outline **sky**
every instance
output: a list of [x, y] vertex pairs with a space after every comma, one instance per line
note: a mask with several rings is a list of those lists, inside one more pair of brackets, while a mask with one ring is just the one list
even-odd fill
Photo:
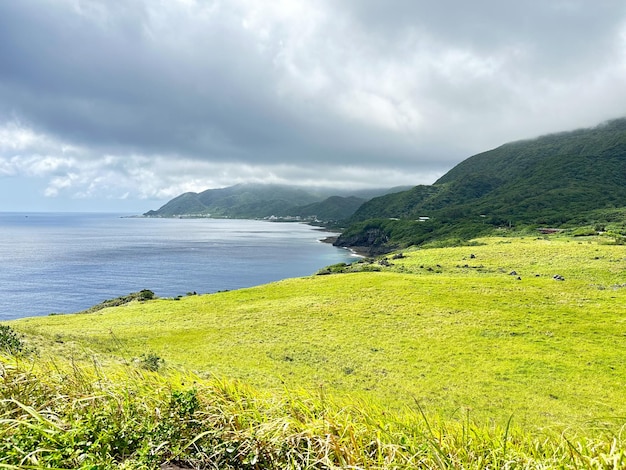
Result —
[[145, 212], [182, 193], [251, 182], [362, 188], [430, 184], [462, 160], [510, 141], [600, 124], [609, 119], [626, 116], [626, 1], [617, 0], [276, 0], [9, 0], [0, 2], [0, 211], [98, 211]]

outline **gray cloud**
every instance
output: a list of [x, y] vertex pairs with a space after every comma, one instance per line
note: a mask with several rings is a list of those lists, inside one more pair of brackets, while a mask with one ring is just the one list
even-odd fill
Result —
[[626, 103], [626, 5], [621, 1], [584, 2], [575, 0], [514, 2], [492, 0], [427, 2], [419, 0], [299, 1], [256, 2], [252, 0], [210, 1], [190, 0], [113, 2], [102, 0], [25, 0], [0, 3], [0, 178], [34, 175], [48, 177], [47, 196], [165, 198], [186, 190], [251, 181], [308, 182], [361, 186], [428, 183], [464, 158], [510, 140], [587, 125], [623, 115]]

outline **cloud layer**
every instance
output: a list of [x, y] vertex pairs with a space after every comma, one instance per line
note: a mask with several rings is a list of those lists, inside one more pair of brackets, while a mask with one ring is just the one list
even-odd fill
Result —
[[429, 183], [463, 159], [507, 141], [594, 124], [626, 113], [626, 4], [620, 0], [568, 0], [516, 2], [493, 0], [427, 2], [423, 0], [372, 1], [282, 0], [276, 2], [200, 0], [25, 0], [0, 3], [0, 184], [15, 178], [43, 182], [42, 195], [56, 198], [162, 200], [187, 191], [251, 181], [333, 184], [358, 187]]

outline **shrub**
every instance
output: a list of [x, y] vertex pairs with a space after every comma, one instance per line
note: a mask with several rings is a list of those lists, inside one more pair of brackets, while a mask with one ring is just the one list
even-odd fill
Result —
[[140, 361], [140, 365], [143, 369], [155, 372], [159, 370], [164, 363], [163, 359], [154, 353], [150, 352], [141, 356]]
[[348, 264], [344, 263], [339, 263], [325, 267], [317, 272], [317, 275], [323, 275], [341, 273], [346, 272], [346, 270], [349, 266]]
[[6, 325], [0, 325], [0, 349], [14, 355], [19, 353], [23, 351], [24, 347], [22, 340], [19, 336], [10, 326]]
[[[155, 295], [153, 291], [146, 289], [144, 289], [137, 293], [137, 298], [141, 301], [150, 300], [154, 299]], [[131, 297], [134, 294], [130, 294]]]
[[571, 232], [572, 236], [577, 237], [595, 236], [598, 234], [595, 228], [589, 227], [580, 227], [575, 229]]
[[136, 300], [140, 302], [151, 300], [156, 298], [155, 294], [152, 290], [144, 289], [138, 292], [134, 292], [127, 295], [118, 297], [113, 299], [106, 300], [82, 312], [85, 313], [93, 313], [106, 308], [121, 306], [127, 304]]

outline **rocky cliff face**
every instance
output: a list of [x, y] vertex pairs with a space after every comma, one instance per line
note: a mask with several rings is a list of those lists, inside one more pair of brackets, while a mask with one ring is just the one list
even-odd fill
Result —
[[351, 249], [358, 253], [370, 256], [375, 256], [387, 253], [397, 248], [395, 245], [389, 245], [390, 237], [383, 229], [372, 227], [353, 235], [340, 235], [332, 245]]

